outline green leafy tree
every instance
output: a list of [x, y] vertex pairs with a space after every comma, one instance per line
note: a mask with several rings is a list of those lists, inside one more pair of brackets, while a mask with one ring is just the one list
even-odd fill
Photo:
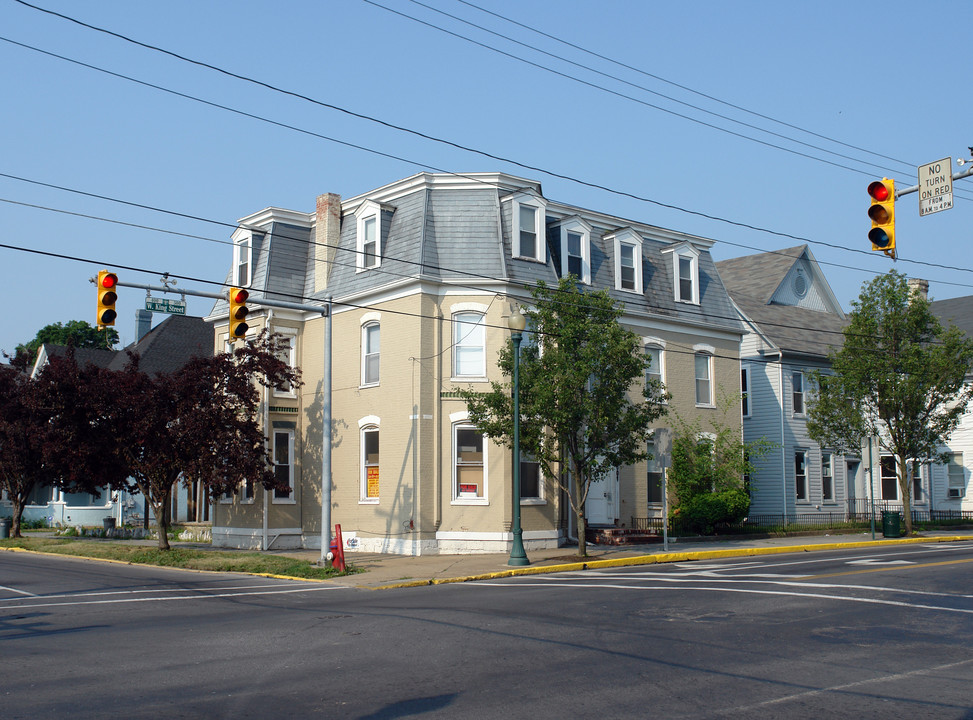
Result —
[[958, 424], [973, 394], [973, 389], [964, 382], [973, 361], [973, 342], [955, 327], [944, 328], [931, 311], [928, 299], [910, 290], [905, 276], [893, 270], [865, 284], [850, 314], [841, 349], [831, 352], [831, 373], [815, 375], [817, 390], [808, 404], [808, 432], [820, 445], [858, 453], [864, 439], [876, 434], [881, 448], [895, 457], [907, 534], [912, 532], [910, 460], [925, 458], [945, 460], [939, 451]]
[[74, 320], [63, 324], [59, 322], [47, 325], [39, 330], [34, 339], [17, 346], [13, 355], [10, 359], [10, 364], [22, 371], [27, 371], [33, 366], [40, 346], [45, 343], [80, 348], [93, 348], [110, 349], [120, 341], [117, 331], [112, 326], [101, 331], [84, 321]]
[[710, 420], [706, 431], [699, 419], [689, 422], [677, 415], [673, 418], [672, 461], [667, 477], [672, 509], [671, 517], [675, 530], [683, 532], [712, 534], [719, 525], [739, 522], [748, 514], [750, 503], [749, 488], [744, 486], [744, 477], [751, 477], [756, 473], [755, 461], [772, 450], [777, 445], [764, 438], [748, 442], [743, 441], [739, 429], [735, 429], [725, 420], [731, 407], [736, 407], [729, 399], [722, 401], [723, 419]]
[[[519, 377], [521, 424], [520, 449], [537, 460], [546, 477], [555, 479], [568, 498], [576, 517], [581, 555], [585, 555], [585, 505], [591, 483], [617, 467], [647, 459], [646, 445], [651, 422], [665, 413], [665, 392], [656, 383], [644, 384], [650, 358], [644, 353], [639, 337], [618, 324], [623, 311], [605, 291], [586, 292], [579, 288], [576, 278], [568, 275], [554, 288], [540, 282], [532, 292], [535, 308], [525, 311], [529, 328], [541, 342], [526, 342], [522, 348]], [[494, 382], [490, 393], [481, 394], [469, 389], [460, 391], [468, 406], [471, 421], [488, 436], [511, 448], [513, 435], [512, 378], [514, 355], [512, 342], [500, 351], [499, 366], [505, 379], [502, 383]]]

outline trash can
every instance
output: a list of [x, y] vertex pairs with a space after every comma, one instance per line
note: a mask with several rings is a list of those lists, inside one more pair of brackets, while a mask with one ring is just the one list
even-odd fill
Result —
[[882, 516], [882, 520], [883, 536], [887, 538], [896, 538], [901, 536], [901, 516], [899, 512], [895, 511], [883, 511]]
[[5, 518], [0, 518], [0, 539], [8, 539], [10, 536], [10, 529], [12, 525], [12, 519], [4, 517]]
[[114, 530], [116, 526], [116, 519], [113, 517], [105, 517], [103, 520], [104, 526], [104, 530], [107, 531]]

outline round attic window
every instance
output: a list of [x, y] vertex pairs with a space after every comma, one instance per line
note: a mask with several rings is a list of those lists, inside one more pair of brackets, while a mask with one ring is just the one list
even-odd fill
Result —
[[807, 285], [807, 281], [803, 273], [798, 272], [795, 276], [793, 282], [793, 290], [797, 296], [802, 297], [805, 295], [808, 289]]

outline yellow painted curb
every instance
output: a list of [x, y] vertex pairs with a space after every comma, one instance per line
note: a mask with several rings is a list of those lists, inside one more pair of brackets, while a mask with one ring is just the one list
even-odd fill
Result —
[[580, 561], [572, 563], [516, 568], [483, 574], [448, 578], [437, 578], [407, 581], [379, 586], [372, 589], [382, 590], [497, 579], [525, 575], [548, 574], [596, 569], [736, 557], [831, 550], [846, 548], [858, 548], [892, 544], [912, 544], [932, 542], [946, 542], [973, 541], [973, 536], [936, 536], [926, 537], [889, 539], [852, 542], [820, 543], [790, 546], [740, 548], [664, 553], [603, 560]]

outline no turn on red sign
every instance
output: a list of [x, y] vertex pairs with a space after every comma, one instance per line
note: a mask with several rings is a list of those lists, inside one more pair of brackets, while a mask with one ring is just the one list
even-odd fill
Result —
[[953, 201], [951, 171], [951, 158], [947, 158], [918, 167], [919, 213], [922, 216], [953, 208]]

